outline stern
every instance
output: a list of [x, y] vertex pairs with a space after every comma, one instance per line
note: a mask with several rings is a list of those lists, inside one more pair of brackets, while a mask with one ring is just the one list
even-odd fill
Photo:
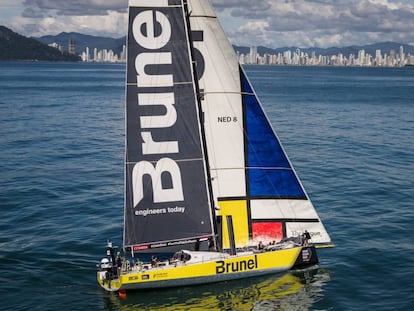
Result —
[[319, 262], [316, 250], [317, 249], [313, 246], [304, 246], [300, 252], [296, 261], [291, 270], [306, 268], [306, 267], [318, 264]]
[[114, 292], [118, 291], [121, 287], [121, 283], [119, 279], [117, 278], [115, 279], [110, 277], [109, 273], [106, 271], [98, 271], [97, 274], [97, 280], [100, 286], [103, 288], [107, 291]]

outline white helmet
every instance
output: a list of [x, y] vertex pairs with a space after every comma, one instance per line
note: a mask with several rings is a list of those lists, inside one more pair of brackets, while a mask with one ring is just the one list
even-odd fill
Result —
[[112, 267], [111, 266], [110, 262], [108, 258], [103, 258], [101, 261], [100, 265], [102, 269], [108, 268]]

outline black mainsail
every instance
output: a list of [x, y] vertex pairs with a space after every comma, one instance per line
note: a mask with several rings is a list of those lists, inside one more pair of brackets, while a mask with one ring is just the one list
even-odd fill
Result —
[[129, 17], [126, 105], [125, 211], [124, 218], [124, 247], [134, 251], [183, 244], [213, 235], [213, 225], [208, 187], [207, 168], [203, 146], [200, 117], [197, 100], [185, 10], [181, 0], [155, 0], [149, 1], [135, 0], [130, 8]]

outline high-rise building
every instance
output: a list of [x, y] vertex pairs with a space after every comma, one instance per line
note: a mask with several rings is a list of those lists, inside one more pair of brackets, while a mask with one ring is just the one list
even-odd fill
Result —
[[257, 59], [258, 57], [257, 48], [256, 46], [252, 46], [251, 48], [250, 46], [250, 63], [255, 64], [259, 63], [258, 62]]
[[394, 66], [396, 62], [396, 53], [394, 49], [390, 50], [389, 60], [389, 64], [387, 65], [391, 66]]
[[124, 44], [123, 47], [120, 57], [121, 62], [122, 61], [126, 61], [126, 47]]
[[362, 66], [365, 64], [365, 50], [363, 49], [361, 50], [359, 50], [358, 53], [357, 65]]
[[377, 66], [381, 66], [382, 64], [382, 58], [381, 51], [382, 50], [378, 49], [376, 51], [375, 61]]
[[90, 52], [89, 47], [86, 47], [86, 52], [85, 50], [86, 57], [86, 61], [89, 62], [90, 60]]
[[94, 48], [93, 57], [93, 61], [98, 61], [98, 49], [96, 48]]
[[76, 55], [76, 43], [74, 39], [70, 37], [68, 41], [68, 53], [74, 55]]
[[403, 47], [401, 44], [400, 49], [400, 65], [403, 66], [404, 66], [405, 62], [405, 56]]

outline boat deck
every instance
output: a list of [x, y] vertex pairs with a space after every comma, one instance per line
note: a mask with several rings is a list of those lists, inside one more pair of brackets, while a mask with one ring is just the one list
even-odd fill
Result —
[[314, 246], [299, 246], [292, 244], [281, 249], [277, 247], [267, 247], [263, 249], [240, 252], [235, 255], [219, 252], [202, 252], [180, 251], [181, 256], [175, 256], [168, 260], [153, 262], [138, 262], [131, 264], [128, 260], [124, 260], [122, 266], [118, 268], [102, 269], [98, 272], [97, 278], [100, 285], [109, 291], [117, 291], [121, 289], [132, 289], [155, 288], [200, 284], [241, 278], [285, 271], [297, 267], [307, 266], [318, 262]]

